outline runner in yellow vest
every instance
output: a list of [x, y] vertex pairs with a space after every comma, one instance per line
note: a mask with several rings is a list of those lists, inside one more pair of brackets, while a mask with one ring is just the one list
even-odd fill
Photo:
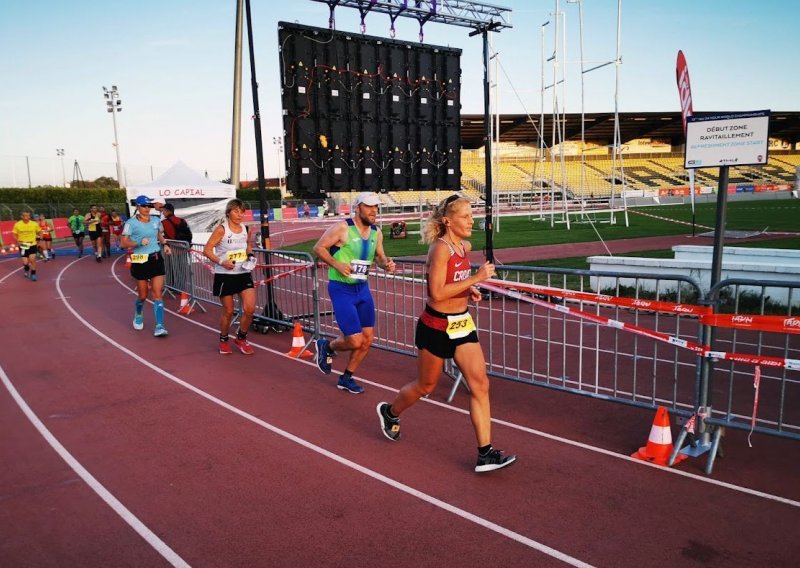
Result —
[[96, 205], [91, 205], [90, 210], [84, 217], [84, 222], [89, 238], [93, 245], [95, 257], [98, 263], [102, 261], [103, 250], [102, 231], [100, 223], [101, 221], [101, 216]]
[[12, 233], [20, 250], [23, 266], [23, 275], [33, 281], [37, 281], [36, 266], [37, 240], [41, 230], [38, 223], [31, 220], [31, 214], [28, 210], [21, 213], [21, 220], [16, 222], [12, 229]]

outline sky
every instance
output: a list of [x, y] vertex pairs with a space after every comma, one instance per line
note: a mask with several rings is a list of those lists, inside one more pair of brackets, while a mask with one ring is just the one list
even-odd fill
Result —
[[[72, 181], [77, 160], [83, 180], [106, 175], [116, 178], [112, 115], [106, 112], [102, 87], [118, 86], [124, 110], [116, 116], [120, 156], [129, 184], [145, 183], [179, 160], [217, 180], [230, 176], [234, 42], [236, 0], [29, 0], [3, 3], [0, 21], [0, 187], [28, 185], [28, 169], [34, 186]], [[580, 33], [579, 3], [559, 0], [565, 23], [564, 90], [559, 92], [565, 112], [580, 113], [582, 92], [585, 112], [613, 112], [616, 92], [619, 112], [672, 112], [680, 110], [674, 71], [677, 52], [682, 49], [688, 62], [695, 111], [800, 111], [800, 44], [797, 25], [800, 20], [800, 2], [793, 0], [622, 0], [618, 90], [614, 64], [584, 75], [583, 91], [580, 79], [580, 45], [583, 38], [585, 68], [614, 60], [617, 46], [617, 0], [582, 0], [583, 29]], [[494, 0], [489, 3], [509, 8], [511, 28], [492, 35], [492, 49], [499, 53], [499, 112], [540, 114], [542, 70], [542, 26], [545, 22], [545, 59], [554, 53], [555, 0]], [[282, 136], [277, 28], [279, 20], [328, 28], [329, 5], [312, 0], [251, 0], [266, 176], [279, 175], [280, 149], [272, 140]], [[483, 113], [482, 38], [469, 36], [468, 28], [431, 23], [424, 26], [424, 43], [462, 48], [462, 114]], [[245, 36], [243, 82], [241, 179], [254, 179], [257, 174], [248, 55]], [[335, 10], [336, 29], [358, 33], [361, 20], [357, 9], [339, 7]], [[389, 16], [375, 13], [365, 17], [366, 34], [389, 37]], [[417, 43], [419, 26], [415, 19], [398, 17], [396, 39]], [[553, 68], [545, 63], [545, 84], [552, 84]], [[551, 90], [546, 91], [545, 113], [552, 111]], [[55, 155], [63, 147], [64, 161]]]

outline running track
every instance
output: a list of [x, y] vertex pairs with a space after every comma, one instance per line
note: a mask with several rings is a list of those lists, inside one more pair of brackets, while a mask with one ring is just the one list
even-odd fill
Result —
[[18, 260], [0, 261], [0, 306], [5, 330], [0, 357], [0, 536], [0, 565], [132, 565], [366, 566], [381, 563], [403, 566], [457, 566], [474, 565], [541, 566], [584, 563], [601, 566], [794, 566], [800, 550], [800, 486], [797, 482], [798, 444], [757, 435], [750, 450], [742, 433], [730, 432], [724, 441], [728, 457], [717, 462], [712, 479], [701, 474], [705, 459], [689, 460], [669, 471], [625, 458], [646, 440], [653, 415], [639, 410], [497, 380], [492, 384], [495, 445], [519, 454], [517, 465], [484, 477], [472, 473], [474, 441], [462, 392], [451, 405], [443, 403], [451, 384], [444, 378], [437, 392], [404, 415], [402, 441], [392, 444], [379, 433], [373, 408], [413, 376], [413, 365], [408, 357], [374, 351], [359, 371], [367, 392], [357, 397], [340, 391], [311, 364], [283, 357], [291, 342], [287, 334], [255, 335], [256, 355], [222, 357], [215, 352], [215, 314], [174, 315], [176, 300], [168, 300], [170, 337], [160, 340], [130, 327], [133, 298], [129, 278], [120, 262], [96, 264], [89, 258], [61, 257], [41, 266], [39, 283], [21, 278]]

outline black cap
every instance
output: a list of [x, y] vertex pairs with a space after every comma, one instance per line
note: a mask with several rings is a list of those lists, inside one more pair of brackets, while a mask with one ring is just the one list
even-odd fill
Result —
[[166, 203], [162, 208], [165, 209], [169, 210], [169, 211], [174, 213], [174, 205], [170, 203]]

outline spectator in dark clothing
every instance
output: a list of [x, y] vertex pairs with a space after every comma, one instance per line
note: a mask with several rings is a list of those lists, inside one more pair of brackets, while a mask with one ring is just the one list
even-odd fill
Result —
[[174, 213], [174, 205], [167, 203], [162, 207], [162, 223], [165, 235], [167, 239], [172, 240], [184, 241], [189, 245], [192, 241], [192, 233], [187, 223], [184, 219], [177, 217]]
[[[185, 219], [177, 217], [174, 213], [174, 205], [167, 203], [161, 207], [162, 224], [164, 235], [167, 240], [180, 241], [186, 243], [187, 247], [191, 247], [192, 239], [192, 233]], [[176, 253], [171, 262], [167, 263], [166, 274], [166, 281], [168, 286], [176, 288], [182, 291], [186, 291], [186, 276], [189, 272], [188, 258], [190, 253], [184, 254], [182, 247], [176, 247], [172, 250]]]
[[103, 248], [102, 257], [111, 257], [111, 251], [110, 216], [103, 205], [98, 208], [100, 216], [100, 226], [102, 234]]

